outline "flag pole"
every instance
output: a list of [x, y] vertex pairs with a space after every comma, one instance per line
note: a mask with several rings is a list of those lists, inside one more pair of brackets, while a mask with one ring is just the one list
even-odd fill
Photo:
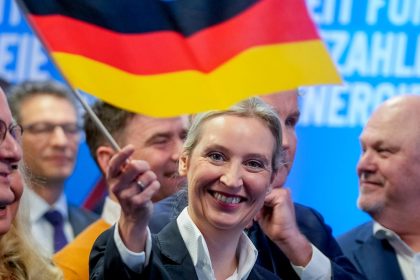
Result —
[[[72, 88], [72, 91], [77, 99], [78, 99], [82, 106], [86, 111], [86, 112], [98, 127], [115, 151], [121, 151], [121, 148], [109, 132], [102, 122], [93, 111], [89, 105], [84, 99], [79, 90], [75, 89]], [[140, 192], [145, 191], [143, 190], [147, 187], [139, 180], [136, 181], [136, 182], [138, 189], [139, 187]]]
[[[80, 103], [90, 117], [98, 127], [112, 147], [116, 151], [120, 151], [121, 149], [120, 147], [109, 132], [102, 122], [96, 115], [91, 108], [87, 103], [81, 94], [78, 89], [73, 88], [72, 84], [68, 81], [67, 77], [63, 74], [60, 67], [55, 61], [48, 50], [46, 53], [49, 59], [53, 62], [64, 81], [67, 85], [73, 94]], [[26, 17], [24, 18], [30, 26], [32, 30], [37, 36], [45, 49], [48, 49], [44, 41], [40, 35], [37, 29], [33, 27], [31, 21], [28, 21]], [[25, 14], [29, 13], [27, 8], [21, 0], [16, 0], [19, 7], [23, 10]]]
[[77, 99], [78, 99], [84, 109], [89, 116], [94, 122], [105, 137], [111, 145], [115, 151], [120, 151], [121, 149], [117, 142], [115, 140], [104, 125], [84, 99], [80, 92], [76, 89], [72, 89], [72, 91]]

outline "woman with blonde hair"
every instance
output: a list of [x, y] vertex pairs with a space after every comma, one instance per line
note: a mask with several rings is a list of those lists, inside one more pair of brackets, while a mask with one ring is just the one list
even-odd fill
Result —
[[[256, 218], [264, 220], [269, 224], [273, 212], [273, 199], [267, 199], [274, 177], [283, 160], [281, 149], [281, 125], [277, 113], [270, 107], [258, 98], [252, 98], [243, 101], [226, 110], [210, 111], [196, 116], [189, 130], [179, 161], [179, 172], [181, 176], [186, 176], [188, 184], [188, 205], [181, 213], [176, 220], [171, 222], [156, 235], [151, 236], [147, 226], [153, 206], [150, 199], [160, 186], [153, 171], [142, 172], [148, 163], [129, 159], [133, 152], [133, 147], [126, 147], [112, 158], [107, 174], [107, 181], [120, 203], [122, 209], [120, 218], [115, 227], [102, 234], [97, 240], [90, 255], [90, 279], [156, 279], [179, 280], [187, 279], [214, 280], [258, 280], [279, 279], [275, 275], [256, 264], [258, 252], [243, 230]], [[270, 227], [273, 232], [279, 229]]]
[[62, 279], [62, 275], [60, 271], [53, 266], [51, 262], [40, 255], [38, 253], [31, 243], [24, 217], [25, 213], [19, 207], [23, 191], [23, 184], [21, 175], [18, 169], [18, 164], [22, 156], [22, 152], [20, 144], [20, 139], [23, 132], [21, 126], [15, 123], [13, 119], [3, 91], [0, 87], [0, 279], [11, 279], [15, 280], [34, 279]]

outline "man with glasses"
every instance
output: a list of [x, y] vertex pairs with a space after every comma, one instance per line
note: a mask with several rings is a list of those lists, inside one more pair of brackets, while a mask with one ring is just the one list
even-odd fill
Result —
[[27, 82], [12, 88], [9, 97], [9, 103], [13, 114], [17, 122], [21, 124], [25, 132], [22, 138], [23, 159], [29, 175], [28, 185], [25, 192], [29, 199], [30, 219], [32, 234], [48, 257], [60, 249], [97, 218], [94, 214], [69, 204], [64, 193], [64, 182], [72, 174], [74, 167], [78, 150], [81, 129], [78, 118], [77, 109], [73, 99], [65, 87], [53, 82]]

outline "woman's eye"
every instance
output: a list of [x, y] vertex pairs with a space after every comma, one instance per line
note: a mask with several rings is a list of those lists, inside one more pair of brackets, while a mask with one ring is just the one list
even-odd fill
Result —
[[214, 161], [223, 161], [224, 159], [224, 158], [223, 154], [222, 154], [218, 152], [211, 152], [213, 153], [209, 153], [207, 156]]
[[251, 161], [247, 161], [246, 164], [249, 167], [255, 169], [262, 169], [266, 166], [260, 161], [256, 160], [249, 160]]

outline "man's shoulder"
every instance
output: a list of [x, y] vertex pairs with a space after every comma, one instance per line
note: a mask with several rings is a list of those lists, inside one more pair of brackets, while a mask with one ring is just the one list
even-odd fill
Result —
[[99, 217], [98, 215], [86, 209], [72, 205], [69, 204], [68, 207], [69, 221], [73, 228], [75, 235], [77, 235], [81, 232], [89, 225], [98, 219]]
[[294, 202], [294, 206], [296, 215], [311, 215], [320, 216], [320, 213], [316, 210], [313, 208], [309, 206], [304, 205], [296, 202]]
[[72, 215], [77, 218], [81, 218], [90, 222], [91, 223], [97, 220], [99, 217], [97, 214], [91, 211], [84, 208], [70, 204], [68, 205], [69, 215]]
[[320, 233], [321, 232], [326, 232], [331, 235], [331, 227], [326, 224], [322, 215], [316, 210], [308, 206], [303, 205], [298, 203], [294, 203], [295, 213], [297, 223], [302, 233], [306, 233], [310, 234], [316, 232]]
[[369, 221], [358, 226], [341, 235], [337, 238], [337, 240], [343, 249], [349, 246], [351, 246], [355, 243], [361, 243], [373, 235], [373, 222]]
[[[375, 242], [375, 239], [370, 239], [373, 235], [372, 222], [367, 222], [356, 227], [345, 233], [337, 238], [337, 242], [338, 242], [344, 254], [350, 259], [354, 262], [356, 257], [354, 252], [358, 252], [358, 257], [363, 259], [368, 258], [370, 253], [366, 250], [359, 250], [362, 248], [369, 248], [367, 247], [373, 248], [372, 245], [376, 248], [380, 248], [379, 243]], [[368, 243], [370, 244], [368, 247], [364, 246]], [[358, 265], [356, 262], [355, 264], [357, 267]]]

